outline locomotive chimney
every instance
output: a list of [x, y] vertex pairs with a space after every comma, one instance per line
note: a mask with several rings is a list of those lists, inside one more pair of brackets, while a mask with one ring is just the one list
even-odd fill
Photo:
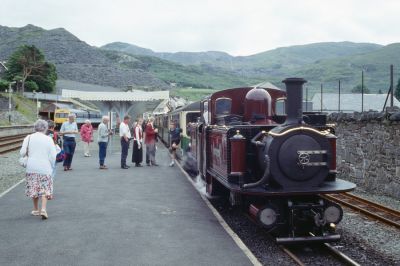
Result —
[[303, 84], [307, 82], [307, 81], [301, 78], [288, 78], [282, 81], [286, 86], [286, 90], [287, 98], [285, 106], [287, 118], [284, 124], [288, 125], [291, 124], [301, 124], [303, 120], [302, 114], [303, 112], [302, 108], [303, 100], [303, 87], [302, 89]]

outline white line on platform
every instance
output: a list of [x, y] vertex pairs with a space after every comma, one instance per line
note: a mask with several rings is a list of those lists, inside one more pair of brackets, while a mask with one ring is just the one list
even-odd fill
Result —
[[[225, 221], [221, 215], [218, 212], [212, 205], [209, 200], [205, 196], [200, 193], [199, 193], [201, 197], [206, 204], [212, 212], [218, 221], [224, 229], [228, 234], [245, 254], [249, 259], [253, 265], [261, 266], [262, 265], [255, 256], [248, 248], [243, 242], [240, 238]], [[193, 186], [194, 187], [196, 188], [194, 181], [192, 179], [186, 172], [182, 167], [179, 162], [175, 160], [178, 166], [182, 172]]]
[[7, 194], [9, 192], [20, 184], [25, 180], [25, 179], [26, 178], [22, 179], [17, 183], [15, 184], [11, 187], [7, 189], [7, 190], [0, 194], [0, 198]]

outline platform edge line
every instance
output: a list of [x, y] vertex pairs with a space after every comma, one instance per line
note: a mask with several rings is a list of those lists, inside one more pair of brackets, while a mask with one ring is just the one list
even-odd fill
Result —
[[216, 218], [220, 224], [231, 238], [232, 238], [237, 245], [244, 253], [248, 258], [253, 265], [260, 266], [262, 265], [256, 257], [243, 242], [240, 238], [225, 221], [221, 215], [218, 212], [212, 205], [207, 198], [198, 191], [192, 179], [186, 172], [182, 167], [179, 162], [175, 160], [177, 164], [181, 171], [196, 190], [199, 194], [202, 199], [206, 204]]
[[22, 183], [25, 179], [24, 177], [23, 179], [22, 179], [12, 186], [0, 194], [0, 198], [7, 194], [9, 192]]

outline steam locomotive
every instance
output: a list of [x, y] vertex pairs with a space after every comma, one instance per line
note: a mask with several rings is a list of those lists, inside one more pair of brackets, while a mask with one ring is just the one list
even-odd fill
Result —
[[[339, 205], [324, 198], [320, 195], [351, 191], [355, 188], [355, 184], [336, 178], [336, 138], [334, 128], [326, 123], [326, 116], [322, 114], [302, 111], [303, 95], [302, 87], [306, 80], [299, 78], [289, 78], [284, 80], [286, 91], [275, 88], [247, 87], [218, 91], [200, 102], [200, 121], [190, 129], [191, 135], [190, 143], [192, 152], [197, 160], [198, 170], [206, 185], [207, 193], [212, 196], [219, 195], [226, 195], [232, 205], [238, 205], [247, 210], [251, 217], [275, 236], [278, 243], [291, 243], [311, 241], [333, 242], [340, 239], [340, 235], [336, 231], [336, 226], [342, 219], [343, 211]], [[286, 114], [279, 114], [277, 106], [284, 104]]]

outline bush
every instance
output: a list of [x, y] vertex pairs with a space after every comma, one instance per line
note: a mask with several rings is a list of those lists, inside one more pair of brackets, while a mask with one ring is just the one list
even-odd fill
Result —
[[0, 91], [6, 91], [4, 90], [8, 89], [9, 85], [9, 82], [6, 80], [0, 79]]
[[31, 81], [26, 81], [25, 83], [25, 87], [26, 91], [38, 91], [39, 87], [36, 83], [37, 82]]

